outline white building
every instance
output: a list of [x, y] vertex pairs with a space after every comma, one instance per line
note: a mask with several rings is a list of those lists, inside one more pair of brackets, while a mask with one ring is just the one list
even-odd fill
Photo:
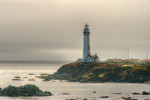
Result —
[[105, 61], [109, 63], [120, 62], [124, 62], [122, 61], [124, 60], [120, 59], [114, 58], [116, 59], [109, 59]]
[[150, 64], [150, 59], [145, 59], [140, 62], [143, 64]]
[[134, 63], [135, 64], [140, 63], [142, 62], [138, 59], [130, 58], [132, 59], [125, 59], [124, 61], [128, 62], [129, 63]]
[[99, 62], [99, 56], [98, 58], [97, 54], [93, 55], [90, 54], [90, 35], [89, 26], [87, 23], [84, 28], [83, 34], [84, 34], [83, 48], [83, 58], [81, 59], [76, 60], [79, 62]]

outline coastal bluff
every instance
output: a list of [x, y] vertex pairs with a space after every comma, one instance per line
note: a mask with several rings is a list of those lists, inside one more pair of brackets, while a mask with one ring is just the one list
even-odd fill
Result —
[[148, 66], [141, 65], [139, 66], [134, 65], [130, 66], [127, 65], [125, 66], [121, 64], [110, 64], [106, 63], [86, 62], [74, 62], [72, 63], [63, 65], [63, 66], [58, 69], [56, 73], [54, 73], [53, 78], [53, 79], [66, 80], [70, 81], [71, 82], [121, 82], [138, 83], [142, 83], [146, 82], [150, 80], [150, 72], [148, 68]]

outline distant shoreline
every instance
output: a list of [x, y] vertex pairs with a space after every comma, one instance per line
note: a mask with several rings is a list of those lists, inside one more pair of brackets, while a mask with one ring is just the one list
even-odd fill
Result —
[[68, 63], [65, 61], [0, 61], [0, 63], [17, 63], [15, 64], [20, 63], [24, 63], [29, 64], [27, 63], [31, 64], [29, 63], [33, 64], [36, 63], [34, 64], [39, 64], [37, 63], [42, 64], [59, 64]]

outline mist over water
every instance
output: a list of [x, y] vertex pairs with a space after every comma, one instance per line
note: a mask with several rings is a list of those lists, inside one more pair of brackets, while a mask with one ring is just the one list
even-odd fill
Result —
[[56, 72], [58, 68], [59, 68], [63, 65], [67, 63], [68, 62], [60, 62], [54, 61], [56, 62], [41, 61], [0, 61], [0, 69], [3, 70], [52, 70]]

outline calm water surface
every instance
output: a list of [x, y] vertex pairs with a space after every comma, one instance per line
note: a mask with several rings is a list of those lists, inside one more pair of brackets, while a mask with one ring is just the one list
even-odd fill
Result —
[[[8, 63], [10, 64], [0, 64], [0, 87], [4, 88], [11, 84], [11, 85], [18, 86], [28, 84], [33, 84], [37, 85], [40, 89], [44, 91], [48, 91], [52, 92], [53, 96], [41, 97], [0, 97], [0, 100], [63, 100], [70, 99], [75, 98], [73, 99], [79, 98], [78, 100], [86, 99], [91, 100], [124, 100], [120, 98], [123, 97], [129, 97], [135, 98], [139, 100], [150, 99], [150, 96], [134, 95], [132, 95], [133, 92], [137, 92], [148, 91], [150, 92], [150, 84], [139, 84], [133, 83], [135, 84], [127, 83], [84, 83], [70, 82], [66, 82], [54, 81], [56, 82], [48, 81], [43, 81], [40, 79], [34, 77], [37, 76], [42, 73], [53, 73], [62, 65], [56, 64], [12, 64]], [[16, 76], [20, 76], [22, 81], [12, 81], [12, 77], [13, 78]], [[102, 96], [109, 96], [109, 98], [108, 99], [104, 99], [100, 98]], [[32, 79], [33, 78], [37, 81], [28, 81], [28, 79]], [[35, 75], [29, 75], [29, 73], [35, 73]], [[69, 95], [65, 95], [62, 93], [69, 93]], [[113, 93], [123, 93], [121, 94], [111, 94]], [[96, 91], [96, 93], [93, 93], [93, 91]], [[24, 77], [29, 77], [27, 78], [22, 78]]]

